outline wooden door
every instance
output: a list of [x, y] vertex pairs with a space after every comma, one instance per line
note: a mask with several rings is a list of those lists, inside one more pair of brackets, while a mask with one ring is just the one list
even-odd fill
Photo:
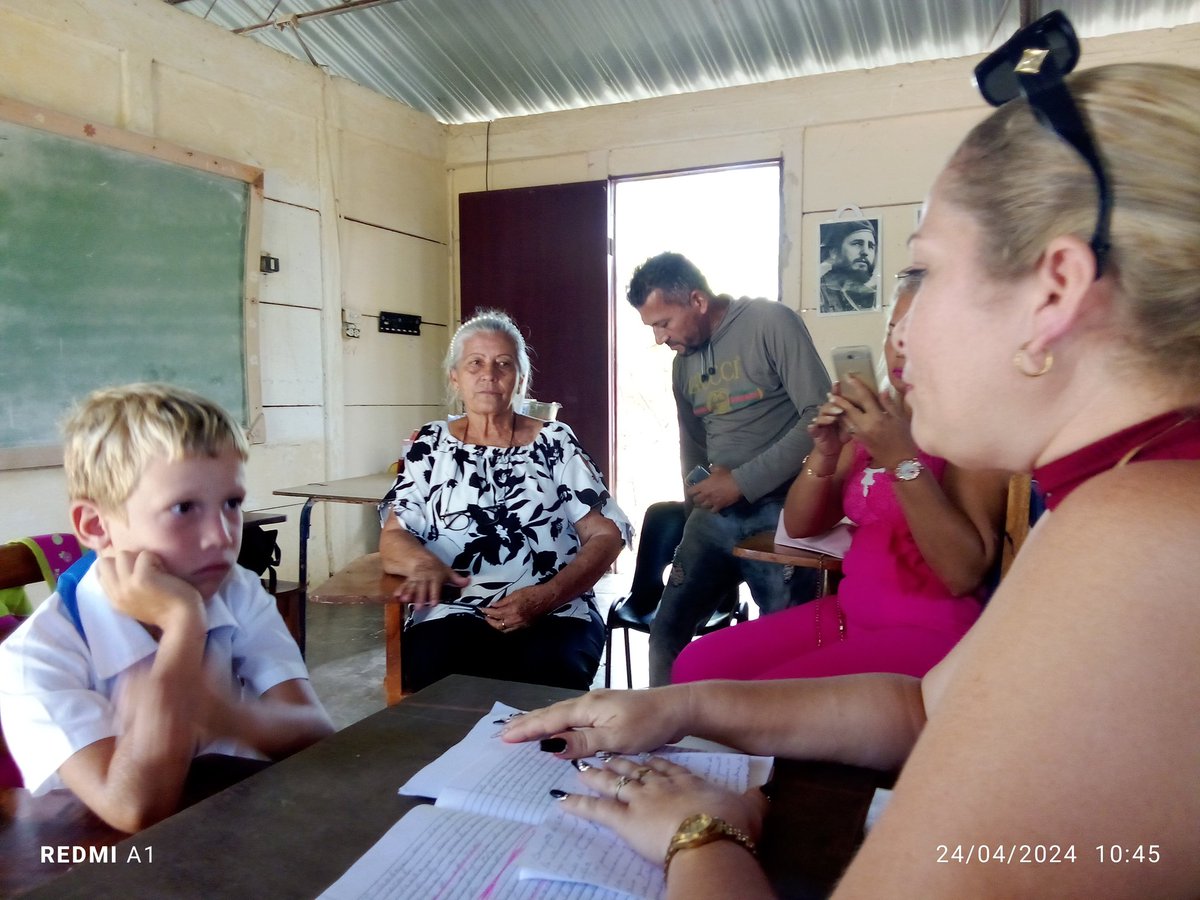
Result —
[[602, 471], [611, 490], [614, 456], [615, 336], [610, 304], [609, 205], [607, 182], [599, 181], [463, 194], [459, 197], [461, 300], [464, 321], [481, 308], [499, 308], [509, 313], [525, 334], [530, 350], [533, 371], [530, 396], [563, 404], [557, 418], [569, 425]]

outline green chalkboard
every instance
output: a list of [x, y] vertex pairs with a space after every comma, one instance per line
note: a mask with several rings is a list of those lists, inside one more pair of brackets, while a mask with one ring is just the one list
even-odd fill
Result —
[[98, 386], [144, 380], [165, 381], [191, 388], [221, 403], [248, 425], [254, 409], [247, 383], [247, 243], [252, 185], [243, 180], [95, 141], [96, 128], [87, 125], [78, 138], [0, 119], [0, 435], [0, 452], [58, 445], [58, 423], [73, 401]]

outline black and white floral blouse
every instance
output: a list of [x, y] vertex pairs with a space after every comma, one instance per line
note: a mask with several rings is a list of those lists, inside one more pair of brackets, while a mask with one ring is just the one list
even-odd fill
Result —
[[[544, 583], [574, 559], [581, 544], [573, 525], [594, 508], [617, 525], [628, 547], [633, 534], [628, 518], [611, 497], [596, 466], [566, 424], [547, 421], [531, 444], [507, 448], [465, 444], [452, 435], [447, 421], [435, 421], [420, 428], [406, 456], [404, 470], [380, 505], [381, 523], [391, 514], [430, 551], [454, 570], [471, 578], [458, 599], [412, 613], [408, 625], [456, 614], [479, 614], [475, 608], [486, 606], [523, 587]], [[591, 589], [554, 610], [552, 615], [586, 619], [597, 615]]]

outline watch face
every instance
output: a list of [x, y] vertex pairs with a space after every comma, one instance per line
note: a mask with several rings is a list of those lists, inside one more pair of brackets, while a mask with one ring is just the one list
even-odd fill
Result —
[[664, 867], [668, 867], [675, 854], [682, 850], [702, 846], [716, 840], [728, 840], [736, 842], [752, 853], [755, 853], [755, 845], [752, 839], [744, 832], [721, 819], [704, 813], [698, 813], [690, 816], [684, 820], [670, 842], [664, 862]]
[[697, 837], [705, 834], [713, 827], [713, 820], [711, 816], [704, 813], [693, 815], [687, 822], [686, 827], [683, 832], [687, 837]]
[[897, 479], [903, 481], [911, 481], [918, 477], [924, 469], [923, 465], [919, 460], [913, 459], [901, 461], [894, 469], [894, 474]]

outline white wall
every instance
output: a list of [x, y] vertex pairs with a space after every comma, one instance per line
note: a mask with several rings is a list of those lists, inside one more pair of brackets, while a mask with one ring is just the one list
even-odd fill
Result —
[[[271, 494], [274, 488], [383, 470], [397, 457], [402, 441], [415, 426], [441, 413], [443, 388], [434, 363], [444, 351], [449, 313], [449, 231], [445, 175], [446, 129], [430, 117], [154, 0], [0, 0], [0, 95], [152, 136], [262, 168], [266, 175], [261, 250], [281, 260], [281, 272], [260, 278], [260, 350], [266, 443], [253, 446], [249, 467], [249, 509], [284, 508], [290, 519], [281, 532], [285, 577], [295, 577], [299, 505]], [[61, 468], [0, 472], [0, 539], [69, 528]], [[310, 552], [313, 580], [373, 545], [379, 528], [365, 508], [316, 506]], [[380, 310], [417, 313], [443, 326], [426, 326], [420, 338], [379, 334], [376, 321]], [[342, 336], [342, 307], [360, 312], [363, 337], [354, 341]]]

